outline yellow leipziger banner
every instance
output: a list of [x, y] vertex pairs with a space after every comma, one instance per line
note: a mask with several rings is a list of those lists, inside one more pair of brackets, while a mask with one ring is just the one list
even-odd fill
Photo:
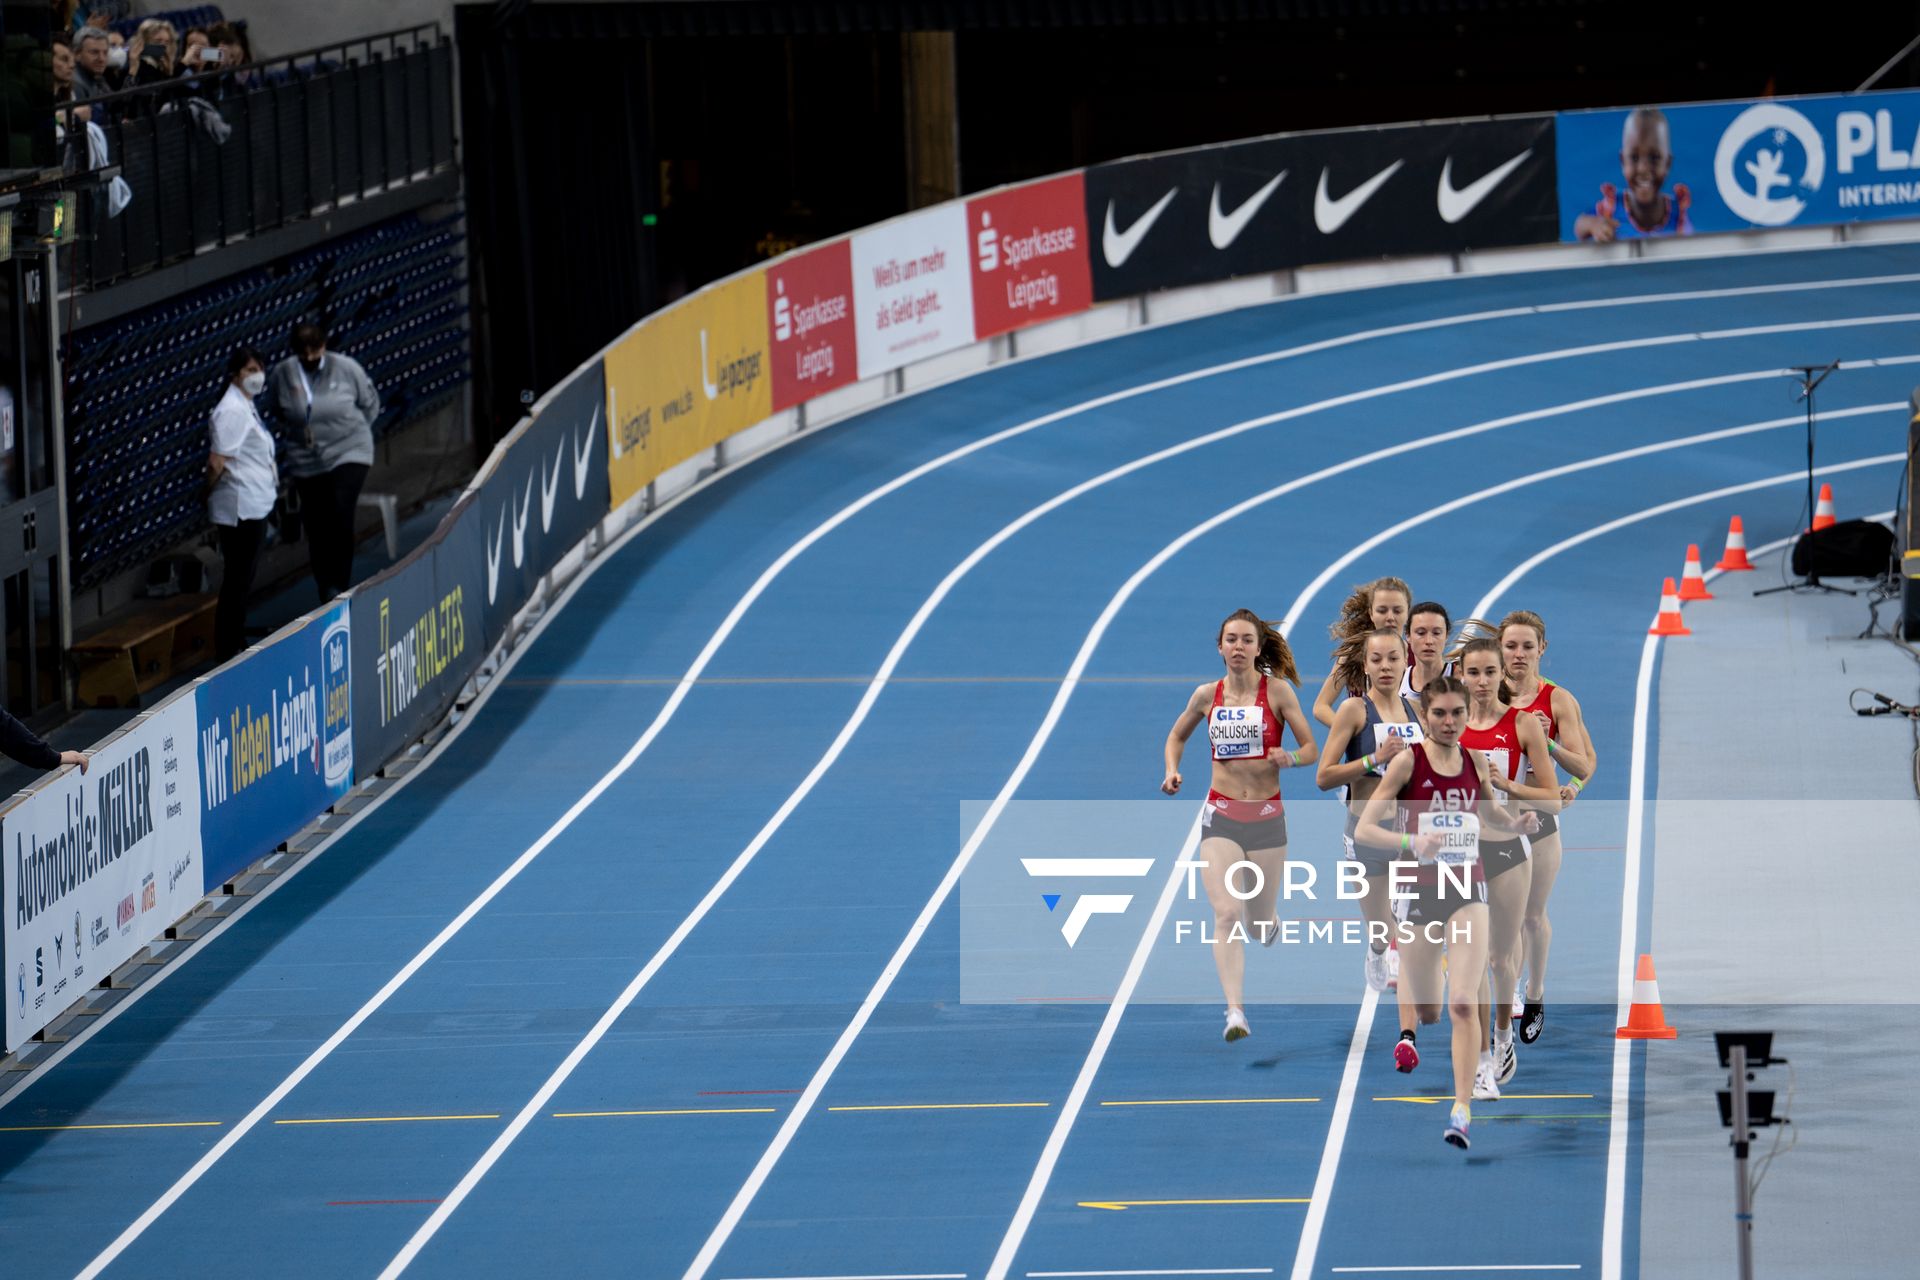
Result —
[[712, 286], [644, 322], [608, 351], [604, 359], [612, 503], [616, 506], [630, 499], [666, 470], [710, 448], [723, 439], [772, 415], [764, 271], [756, 272]]

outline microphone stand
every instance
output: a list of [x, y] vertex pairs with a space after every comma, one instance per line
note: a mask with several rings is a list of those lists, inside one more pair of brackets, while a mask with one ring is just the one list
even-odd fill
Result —
[[[1808, 538], [1813, 536], [1811, 525], [1816, 507], [1814, 495], [1815, 445], [1814, 391], [1841, 363], [1837, 359], [1825, 366], [1791, 366], [1799, 376], [1802, 397], [1806, 404], [1806, 442], [1807, 448], [1806, 487], [1809, 528], [1801, 537]], [[1752, 594], [1757, 597], [1784, 591], [1812, 590], [1851, 596], [1859, 594], [1855, 590], [1833, 586], [1820, 581], [1814, 556], [1815, 547], [1809, 546], [1808, 572], [1804, 578], [1778, 586], [1756, 590]]]

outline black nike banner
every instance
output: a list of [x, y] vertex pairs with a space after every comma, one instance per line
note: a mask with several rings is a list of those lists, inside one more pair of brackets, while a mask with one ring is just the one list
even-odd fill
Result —
[[488, 648], [498, 641], [514, 613], [528, 602], [540, 580], [609, 510], [607, 431], [604, 424], [605, 388], [602, 362], [597, 358], [575, 372], [563, 387], [548, 397], [531, 419], [523, 420], [494, 453], [491, 467], [480, 483], [480, 516], [484, 523], [484, 635]]
[[1558, 241], [1553, 116], [1541, 116], [1346, 130], [1273, 137], [1109, 163], [1086, 169], [1085, 186], [1095, 299], [1102, 300], [1315, 264]]

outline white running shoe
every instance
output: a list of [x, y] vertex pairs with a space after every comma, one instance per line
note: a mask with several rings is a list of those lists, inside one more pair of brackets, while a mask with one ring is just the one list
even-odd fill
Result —
[[1386, 992], [1391, 978], [1391, 958], [1396, 954], [1390, 949], [1376, 953], [1369, 948], [1365, 960], [1365, 974], [1367, 986], [1376, 993]]
[[1400, 956], [1397, 948], [1390, 946], [1386, 954], [1387, 959], [1388, 975], [1387, 985], [1388, 989], [1397, 991], [1398, 981], [1400, 970]]
[[1514, 1019], [1519, 1019], [1525, 1014], [1524, 985], [1516, 985], [1516, 992], [1511, 1005], [1511, 1014]]
[[1233, 1042], [1250, 1035], [1250, 1029], [1243, 1011], [1238, 1008], [1228, 1008], [1226, 1015], [1226, 1023], [1223, 1037], [1226, 1042]]
[[1479, 1101], [1498, 1100], [1501, 1095], [1496, 1079], [1492, 1056], [1483, 1054], [1476, 1071], [1472, 1097]]
[[1452, 1106], [1448, 1125], [1443, 1134], [1445, 1141], [1464, 1150], [1470, 1147], [1469, 1133], [1471, 1117], [1470, 1109], [1467, 1105], [1457, 1103]]
[[1495, 1080], [1498, 1085], [1506, 1085], [1517, 1071], [1517, 1052], [1511, 1034], [1503, 1043], [1496, 1034], [1492, 1051], [1496, 1068]]

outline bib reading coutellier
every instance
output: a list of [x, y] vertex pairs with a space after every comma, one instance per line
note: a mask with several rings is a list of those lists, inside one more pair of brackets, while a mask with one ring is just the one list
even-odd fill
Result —
[[1264, 754], [1264, 722], [1258, 706], [1229, 707], [1221, 706], [1212, 709], [1208, 725], [1208, 735], [1214, 761], [1256, 758]]
[[1441, 845], [1432, 858], [1421, 860], [1454, 865], [1471, 865], [1479, 860], [1479, 848], [1480, 822], [1477, 814], [1469, 812], [1423, 812], [1418, 815], [1418, 834], [1439, 833], [1443, 839]]

